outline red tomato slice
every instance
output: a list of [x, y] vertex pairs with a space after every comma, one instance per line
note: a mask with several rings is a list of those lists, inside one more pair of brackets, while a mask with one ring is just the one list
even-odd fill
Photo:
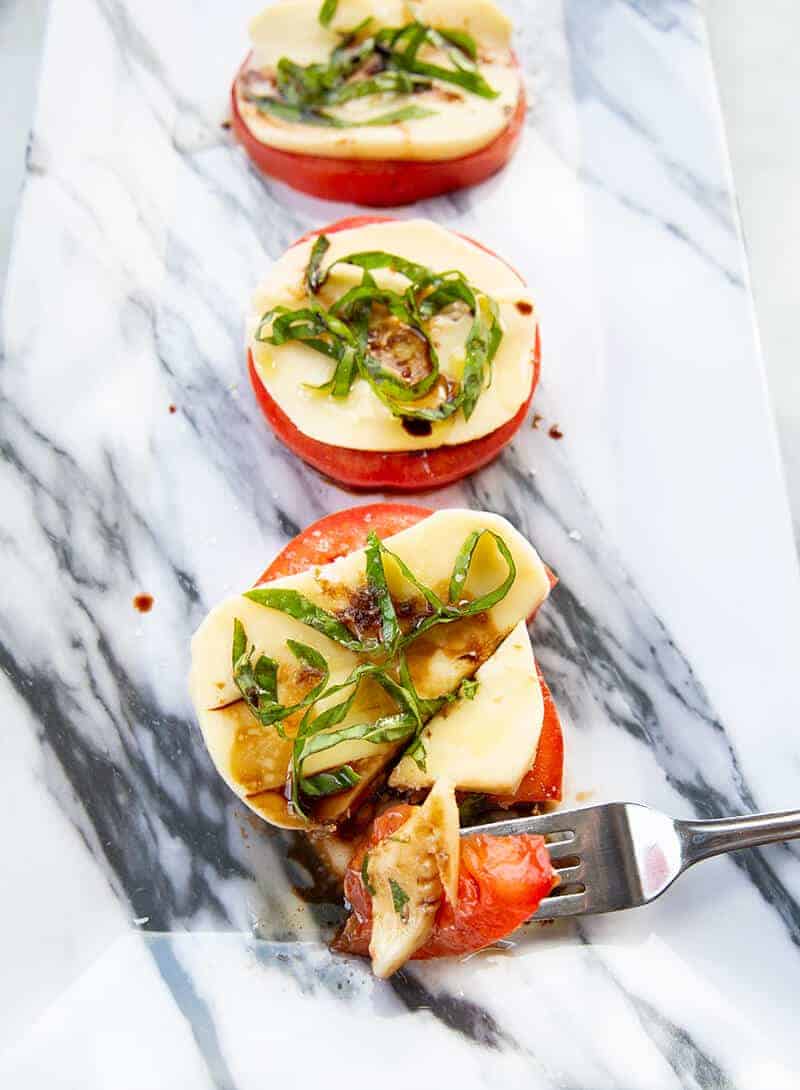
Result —
[[432, 513], [430, 509], [415, 505], [378, 503], [352, 508], [326, 516], [313, 523], [287, 544], [260, 577], [258, 584], [304, 571], [330, 562], [365, 546], [369, 533], [374, 532], [379, 538], [384, 539], [412, 526]]
[[463, 157], [437, 161], [344, 159], [294, 153], [271, 147], [257, 140], [238, 111], [235, 80], [231, 94], [233, 132], [259, 170], [303, 192], [325, 199], [378, 207], [397, 206], [407, 204], [480, 183], [499, 171], [511, 157], [519, 142], [524, 124], [526, 103], [522, 85], [516, 109], [507, 126], [486, 146]]
[[524, 777], [515, 795], [498, 798], [499, 805], [510, 806], [517, 803], [552, 802], [560, 801], [562, 797], [564, 752], [563, 732], [557, 710], [548, 686], [537, 664], [537, 670], [544, 700], [544, 716], [541, 733], [533, 766]]
[[[443, 487], [476, 471], [492, 461], [511, 440], [523, 423], [539, 379], [541, 354], [538, 328], [534, 350], [532, 383], [528, 397], [514, 416], [499, 428], [485, 436], [456, 446], [405, 452], [380, 452], [359, 450], [327, 444], [311, 438], [298, 429], [265, 388], [255, 369], [252, 355], [248, 351], [248, 371], [257, 400], [270, 426], [280, 440], [299, 457], [329, 478], [354, 490], [416, 492]], [[364, 215], [346, 218], [327, 226], [308, 232], [296, 241], [296, 245], [322, 233], [329, 234], [374, 223], [389, 222], [393, 217]], [[493, 256], [498, 256], [482, 244], [469, 240]]]
[[[481, 949], [509, 935], [531, 917], [543, 898], [549, 894], [558, 881], [542, 837], [478, 835], [462, 839], [457, 900], [454, 906], [444, 899], [438, 911], [432, 935], [414, 955], [414, 959], [464, 955]], [[354, 910], [333, 946], [340, 952], [367, 955], [372, 926], [370, 897], [364, 887], [361, 872], [364, 855], [382, 839], [392, 834], [408, 817], [413, 807], [399, 805], [388, 810], [374, 822], [365, 844], [356, 852], [348, 867], [345, 878], [345, 895]]]
[[409, 452], [374, 452], [334, 446], [314, 440], [300, 431], [265, 389], [254, 368], [252, 358], [248, 353], [248, 365], [251, 382], [261, 409], [277, 437], [294, 453], [304, 461], [335, 482], [357, 491], [387, 491], [412, 493], [444, 487], [476, 471], [492, 461], [510, 441], [524, 422], [539, 375], [538, 335], [532, 386], [529, 396], [514, 416], [502, 426], [484, 437], [454, 446]]

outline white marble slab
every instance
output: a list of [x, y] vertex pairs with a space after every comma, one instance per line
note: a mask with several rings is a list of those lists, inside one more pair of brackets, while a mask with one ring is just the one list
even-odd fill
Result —
[[800, 351], [800, 327], [796, 321], [800, 302], [800, 284], [793, 262], [800, 240], [800, 203], [797, 198], [800, 169], [800, 124], [795, 107], [800, 90], [800, 70], [796, 61], [800, 47], [800, 7], [792, 0], [763, 0], [755, 6], [747, 0], [703, 0], [714, 67], [718, 82], [764, 354], [795, 529], [795, 539], [800, 541], [800, 374], [796, 364]]
[[[384, 984], [324, 950], [325, 912], [304, 910], [290, 883], [304, 880], [304, 861], [286, 862], [288, 839], [249, 825], [204, 756], [184, 692], [189, 633], [212, 602], [260, 571], [281, 542], [314, 517], [354, 501], [290, 457], [268, 434], [248, 390], [241, 347], [243, 306], [266, 263], [302, 230], [352, 210], [300, 197], [255, 175], [219, 126], [251, 5], [55, 0], [6, 305], [2, 412], [3, 490], [2, 713], [13, 740], [0, 773], [14, 812], [13, 897], [0, 913], [4, 1063], [10, 1086], [109, 1086], [115, 1054], [124, 1073], [114, 1085], [248, 1087], [310, 1075], [298, 1043], [326, 1058], [325, 1081], [335, 1087], [379, 1079], [389, 1087], [441, 1071], [466, 1087], [759, 1087], [795, 1085], [800, 1067], [794, 1012], [800, 966], [800, 867], [793, 847], [707, 863], [648, 910], [523, 934], [512, 955], [417, 967]], [[699, 14], [686, 0], [634, 3], [621, 0], [516, 1], [513, 7], [533, 103], [522, 149], [510, 169], [478, 190], [427, 204], [423, 211], [503, 251], [529, 278], [543, 315], [544, 377], [535, 408], [566, 433], [559, 443], [528, 427], [495, 466], [425, 502], [485, 506], [511, 517], [562, 577], [533, 634], [569, 731], [569, 793], [647, 801], [679, 815], [729, 813], [797, 804], [800, 585], [766, 399], [718, 111]], [[155, 595], [153, 612], [141, 617], [130, 603], [139, 590]]]

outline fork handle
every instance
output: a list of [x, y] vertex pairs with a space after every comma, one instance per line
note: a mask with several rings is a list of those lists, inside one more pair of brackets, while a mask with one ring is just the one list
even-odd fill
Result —
[[800, 837], [800, 811], [795, 810], [770, 814], [763, 814], [706, 821], [677, 821], [676, 826], [682, 841], [685, 867], [709, 857], [735, 850], [778, 842]]

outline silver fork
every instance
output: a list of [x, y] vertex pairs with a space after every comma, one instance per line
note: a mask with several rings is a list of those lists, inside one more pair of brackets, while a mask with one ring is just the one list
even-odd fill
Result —
[[800, 837], [800, 810], [703, 821], [678, 821], [640, 804], [612, 803], [533, 817], [520, 817], [462, 829], [462, 837], [481, 833], [493, 835], [543, 834], [561, 884], [543, 901], [532, 919], [547, 919], [613, 911], [639, 906], [654, 900], [669, 887], [676, 878], [696, 862], [726, 852]]

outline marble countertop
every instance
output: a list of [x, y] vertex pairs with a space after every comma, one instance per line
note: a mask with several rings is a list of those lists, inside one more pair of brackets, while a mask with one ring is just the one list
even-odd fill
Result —
[[[287, 839], [248, 823], [203, 752], [185, 691], [188, 635], [211, 604], [259, 569], [296, 528], [353, 500], [300, 465], [269, 436], [242, 380], [242, 305], [269, 260], [308, 226], [347, 213], [260, 180], [220, 128], [226, 83], [243, 48], [246, 0], [201, 9], [187, 0], [53, 0], [43, 76], [5, 300], [0, 472], [6, 515], [0, 536], [6, 589], [0, 606], [1, 708], [8, 743], [0, 773], [7, 809], [0, 936], [0, 1083], [18, 1088], [242, 1088], [305, 1081], [321, 1063], [331, 1088], [450, 1081], [460, 1086], [642, 1090], [795, 1088], [800, 1068], [795, 1009], [800, 971], [800, 854], [790, 845], [708, 862], [643, 911], [529, 930], [509, 953], [417, 967], [377, 983], [361, 963], [330, 957], [320, 940], [326, 923], [291, 892], [305, 880], [302, 860], [287, 862]], [[526, 272], [543, 316], [545, 363], [536, 409], [565, 430], [562, 443], [528, 427], [495, 465], [426, 502], [491, 508], [512, 518], [560, 573], [560, 584], [534, 625], [534, 645], [567, 725], [570, 803], [580, 795], [645, 801], [678, 816], [707, 816], [796, 806], [800, 757], [796, 668], [800, 636], [800, 583], [703, 20], [688, 0], [566, 0], [544, 4], [511, 1], [533, 107], [513, 168], [476, 191], [426, 204], [422, 212], [486, 241]], [[130, 601], [141, 590], [155, 595], [153, 612], [139, 616]]]

